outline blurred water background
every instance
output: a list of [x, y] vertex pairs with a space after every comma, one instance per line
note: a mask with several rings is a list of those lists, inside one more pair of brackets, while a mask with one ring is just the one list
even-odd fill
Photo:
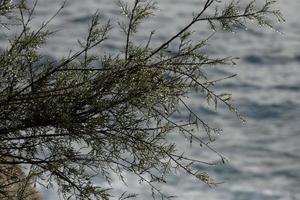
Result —
[[[199, 166], [199, 169], [209, 173], [217, 181], [225, 182], [215, 187], [211, 188], [204, 184], [199, 184], [183, 173], [169, 178], [170, 184], [161, 186], [166, 193], [178, 196], [178, 199], [195, 200], [201, 199], [212, 200], [300, 200], [300, 21], [300, 0], [278, 0], [277, 6], [282, 12], [287, 22], [280, 25], [274, 20], [275, 27], [279, 32], [265, 28], [250, 25], [247, 30], [241, 29], [236, 30], [232, 33], [218, 32], [209, 43], [207, 53], [213, 57], [228, 56], [240, 56], [237, 67], [223, 67], [213, 70], [212, 76], [219, 77], [237, 73], [238, 77], [221, 83], [216, 86], [218, 90], [232, 93], [237, 106], [248, 122], [244, 125], [231, 113], [224, 109], [220, 109], [217, 113], [203, 107], [203, 103], [193, 94], [189, 101], [193, 109], [206, 121], [214, 126], [222, 128], [223, 132], [211, 146], [228, 158], [229, 163], [212, 167]], [[50, 38], [47, 48], [43, 49], [45, 55], [60, 58], [76, 50], [77, 40], [85, 36], [90, 17], [97, 9], [102, 13], [104, 21], [110, 19], [116, 28], [116, 22], [121, 16], [119, 9], [114, 0], [69, 0], [67, 6], [52, 22], [50, 28], [59, 31]], [[192, 18], [193, 12], [199, 11], [202, 7], [204, 0], [161, 0], [158, 4], [160, 9], [152, 20], [146, 24], [136, 38], [137, 42], [146, 43], [149, 34], [153, 29], [157, 29], [153, 45], [166, 40], [171, 35], [177, 31]], [[52, 14], [55, 13], [61, 3], [59, 0], [39, 0], [33, 25], [37, 27]], [[128, 187], [117, 179], [112, 183], [118, 193], [127, 190], [140, 193], [139, 199], [151, 200], [151, 192], [143, 185], [139, 185], [132, 176], [128, 175]], [[111, 33], [111, 40], [100, 47], [95, 51], [111, 53], [124, 47], [124, 39], [117, 30]], [[195, 145], [191, 150], [193, 156], [205, 160], [213, 160], [217, 158], [212, 152], [200, 149]], [[200, 24], [195, 27], [199, 38], [204, 38], [211, 33], [206, 24]], [[54, 192], [43, 190], [45, 200], [53, 200], [57, 198]], [[177, 141], [182, 144], [182, 148], [189, 148], [185, 141]]]

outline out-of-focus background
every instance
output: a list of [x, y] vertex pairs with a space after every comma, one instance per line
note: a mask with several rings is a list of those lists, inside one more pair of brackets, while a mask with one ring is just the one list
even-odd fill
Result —
[[[274, 21], [275, 31], [267, 28], [250, 25], [247, 30], [241, 29], [236, 30], [232, 33], [218, 32], [209, 43], [207, 53], [213, 57], [228, 56], [241, 57], [236, 67], [223, 67], [213, 70], [213, 76], [220, 77], [236, 73], [239, 77], [224, 81], [217, 85], [218, 90], [232, 93], [237, 107], [247, 120], [246, 124], [241, 123], [233, 114], [224, 109], [220, 109], [218, 113], [203, 108], [203, 104], [196, 95], [191, 95], [190, 102], [192, 107], [207, 122], [224, 130], [212, 146], [228, 158], [229, 163], [212, 167], [198, 166], [200, 170], [207, 172], [217, 181], [225, 182], [212, 189], [203, 183], [199, 184], [183, 173], [169, 178], [170, 184], [161, 186], [164, 192], [174, 195], [178, 195], [178, 199], [199, 200], [197, 199], [218, 200], [300, 200], [300, 36], [300, 0], [278, 0], [276, 7], [281, 10], [287, 22], [280, 24]], [[70, 51], [76, 51], [77, 40], [85, 36], [90, 17], [97, 9], [103, 14], [103, 20], [111, 19], [114, 26], [121, 15], [115, 1], [109, 0], [69, 0], [66, 7], [53, 21], [50, 28], [60, 30], [50, 38], [47, 48], [43, 49], [45, 55], [58, 58], [68, 55]], [[157, 3], [160, 9], [152, 20], [146, 24], [136, 38], [137, 42], [145, 43], [149, 34], [153, 29], [157, 29], [153, 44], [164, 41], [182, 27], [192, 18], [192, 14], [200, 10], [205, 0], [162, 0]], [[62, 2], [58, 0], [39, 0], [36, 12], [36, 17], [33, 23], [36, 27], [44, 20], [56, 11]], [[127, 190], [140, 193], [139, 199], [151, 200], [151, 193], [144, 185], [140, 185], [128, 174], [128, 186], [124, 185], [120, 180], [116, 179], [112, 186], [116, 188], [116, 192]], [[110, 40], [96, 50], [100, 53], [112, 53], [124, 46], [124, 39], [118, 31], [113, 31]], [[214, 154], [195, 145], [191, 150], [193, 156], [206, 160], [217, 159]], [[198, 24], [195, 28], [199, 38], [204, 38], [211, 33], [206, 24]], [[53, 200], [57, 197], [53, 192], [42, 190], [46, 200]], [[186, 142], [182, 142], [183, 148], [187, 148]], [[0, 37], [0, 44], [4, 38]]]

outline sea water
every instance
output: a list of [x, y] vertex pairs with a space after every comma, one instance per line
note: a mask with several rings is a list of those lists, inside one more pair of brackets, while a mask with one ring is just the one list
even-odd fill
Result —
[[[215, 126], [222, 128], [223, 132], [211, 146], [228, 158], [228, 164], [209, 167], [199, 166], [199, 170], [206, 172], [215, 180], [223, 183], [211, 188], [203, 183], [199, 183], [185, 174], [179, 174], [169, 178], [169, 184], [160, 186], [164, 192], [173, 195], [177, 195], [178, 199], [195, 200], [203, 199], [210, 200], [300, 200], [300, 34], [300, 0], [279, 0], [275, 7], [281, 10], [287, 23], [272, 22], [276, 31], [250, 24], [247, 29], [238, 29], [231, 32], [218, 32], [210, 42], [206, 52], [213, 57], [232, 56], [240, 58], [235, 67], [221, 67], [213, 71], [212, 76], [219, 77], [237, 73], [237, 77], [220, 83], [216, 85], [218, 91], [225, 91], [233, 94], [234, 102], [247, 121], [243, 123], [233, 114], [222, 108], [216, 113], [204, 108], [196, 94], [188, 100], [193, 109], [206, 121]], [[100, 11], [103, 21], [110, 19], [116, 29], [121, 14], [115, 1], [109, 0], [69, 0], [67, 5], [51, 23], [50, 28], [59, 31], [48, 40], [49, 44], [42, 52], [46, 55], [57, 58], [63, 57], [78, 49], [77, 40], [85, 37], [90, 17], [96, 10]], [[157, 30], [153, 40], [153, 45], [163, 42], [190, 21], [195, 13], [203, 7], [203, 0], [160, 0], [158, 4], [159, 10], [150, 22], [142, 26], [142, 30], [136, 37], [136, 42], [145, 43], [152, 30]], [[112, 184], [116, 192], [121, 192], [126, 190], [139, 193], [139, 199], [151, 200], [151, 191], [144, 185], [138, 184], [135, 178], [127, 174], [127, 186], [116, 178]], [[63, 1], [55, 0], [39, 0], [32, 26], [38, 27], [43, 20], [55, 13]], [[101, 53], [113, 53], [124, 48], [124, 38], [117, 29], [111, 33], [110, 40], [95, 50]], [[199, 149], [197, 145], [191, 147], [184, 142], [178, 141], [183, 148], [190, 148], [192, 156], [202, 159], [217, 159], [215, 154], [204, 149]], [[206, 24], [197, 24], [194, 28], [200, 39], [208, 36], [211, 32]], [[41, 189], [46, 200], [53, 200], [57, 198], [54, 192]]]

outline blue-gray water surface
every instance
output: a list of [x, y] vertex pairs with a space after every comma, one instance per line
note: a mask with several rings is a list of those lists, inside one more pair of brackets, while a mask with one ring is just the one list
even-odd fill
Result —
[[[200, 199], [211, 200], [300, 200], [300, 37], [300, 0], [278, 0], [277, 6], [282, 12], [287, 22], [280, 24], [274, 21], [276, 31], [250, 24], [248, 29], [236, 29], [234, 33], [218, 32], [209, 43], [207, 53], [213, 57], [232, 56], [240, 58], [236, 67], [221, 67], [214, 71], [213, 76], [219, 77], [230, 74], [237, 73], [239, 77], [224, 81], [217, 86], [218, 90], [232, 93], [237, 107], [247, 120], [246, 124], [241, 123], [233, 114], [224, 109], [220, 109], [218, 113], [203, 109], [196, 95], [192, 95], [189, 102], [194, 110], [208, 122], [224, 130], [212, 146], [228, 158], [229, 163], [212, 167], [199, 166], [200, 170], [208, 172], [214, 179], [223, 183], [215, 187], [210, 188], [206, 184], [198, 183], [183, 173], [169, 178], [170, 184], [161, 186], [163, 191], [173, 195], [177, 195], [179, 199], [196, 200]], [[120, 16], [119, 8], [113, 0], [83, 0], [69, 0], [65, 9], [53, 20], [51, 27], [59, 31], [49, 39], [49, 46], [43, 50], [45, 54], [57, 58], [69, 55], [69, 50], [76, 51], [77, 38], [83, 38], [91, 15], [98, 9], [103, 15], [104, 20], [111, 19], [114, 24]], [[141, 33], [137, 35], [137, 42], [145, 42], [151, 30], [157, 29], [153, 44], [164, 41], [178, 30], [192, 18], [192, 14], [200, 10], [204, 0], [161, 0], [158, 4], [160, 9], [152, 19], [152, 21], [143, 26]], [[125, 190], [140, 193], [140, 199], [151, 199], [151, 193], [145, 185], [138, 184], [133, 177], [128, 174], [128, 187], [116, 178], [112, 185], [119, 192]], [[36, 10], [35, 26], [55, 12], [61, 2], [57, 0], [40, 0]], [[124, 46], [124, 39], [118, 31], [113, 31], [109, 42], [105, 43], [103, 47], [96, 49], [100, 52], [112, 52]], [[205, 159], [216, 158], [212, 153], [192, 146], [191, 152], [192, 156]], [[205, 24], [199, 24], [196, 28], [199, 38], [209, 36], [210, 31]], [[45, 200], [52, 200], [57, 199], [55, 193], [43, 190]], [[182, 148], [190, 148], [183, 141]]]

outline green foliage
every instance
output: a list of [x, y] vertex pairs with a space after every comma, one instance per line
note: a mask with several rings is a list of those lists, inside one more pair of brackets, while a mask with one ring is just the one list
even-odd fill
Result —
[[[212, 135], [221, 131], [210, 126], [191, 109], [184, 99], [187, 94], [196, 89], [210, 105], [217, 107], [217, 103], [223, 103], [240, 118], [240, 116], [233, 105], [229, 93], [218, 94], [213, 91], [215, 83], [232, 76], [212, 81], [205, 74], [205, 66], [224, 64], [234, 64], [234, 58], [211, 58], [203, 53], [206, 44], [210, 38], [204, 38], [200, 41], [191, 40], [193, 33], [188, 32], [195, 23], [208, 22], [214, 32], [220, 29], [232, 30], [236, 26], [246, 26], [247, 20], [254, 20], [260, 25], [272, 26], [266, 18], [272, 15], [283, 21], [279, 11], [271, 9], [274, 1], [268, 1], [261, 7], [257, 7], [254, 0], [244, 7], [233, 1], [220, 10], [221, 1], [207, 0], [203, 7], [185, 27], [156, 48], [151, 48], [152, 31], [146, 46], [134, 44], [134, 36], [143, 22], [155, 13], [157, 3], [150, 0], [118, 1], [125, 18], [119, 24], [125, 39], [125, 45], [116, 56], [91, 54], [90, 50], [109, 39], [110, 22], [103, 23], [98, 13], [92, 16], [86, 39], [79, 41], [81, 50], [56, 62], [49, 60], [42, 62], [44, 56], [39, 53], [40, 47], [46, 45], [48, 36], [54, 33], [46, 29], [48, 25], [64, 6], [37, 30], [32, 30], [30, 26], [36, 3], [29, 9], [25, 0], [15, 4], [7, 0], [0, 0], [1, 29], [7, 29], [14, 24], [19, 32], [15, 37], [9, 40], [9, 46], [0, 53], [0, 166], [8, 165], [29, 170], [28, 177], [36, 184], [45, 184], [50, 188], [55, 182], [63, 199], [110, 199], [110, 190], [93, 184], [94, 177], [100, 177], [110, 183], [112, 173], [117, 174], [124, 182], [123, 172], [134, 173], [142, 182], [146, 182], [152, 190], [154, 196], [159, 195], [163, 198], [170, 198], [156, 187], [157, 182], [166, 183], [166, 177], [179, 169], [207, 184], [214, 185], [210, 177], [194, 168], [195, 164], [216, 165], [184, 156], [175, 144], [168, 140], [170, 134], [177, 132], [189, 141], [198, 143], [219, 155], [221, 161], [225, 162], [225, 158], [208, 145], [213, 139]], [[191, 117], [178, 122], [171, 117], [178, 112], [178, 107], [184, 107]], [[9, 187], [0, 182], [0, 196], [10, 196], [4, 188]], [[168, 46], [177, 44], [177, 50], [171, 54], [168, 51]], [[123, 193], [119, 199], [135, 198], [135, 195]], [[203, 131], [209, 136], [207, 141], [203, 139]], [[215, 7], [215, 12], [211, 15], [208, 10]], [[1, 171], [0, 174], [8, 177], [11, 175]], [[24, 183], [21, 177], [18, 182]], [[15, 17], [6, 17], [11, 14]]]

